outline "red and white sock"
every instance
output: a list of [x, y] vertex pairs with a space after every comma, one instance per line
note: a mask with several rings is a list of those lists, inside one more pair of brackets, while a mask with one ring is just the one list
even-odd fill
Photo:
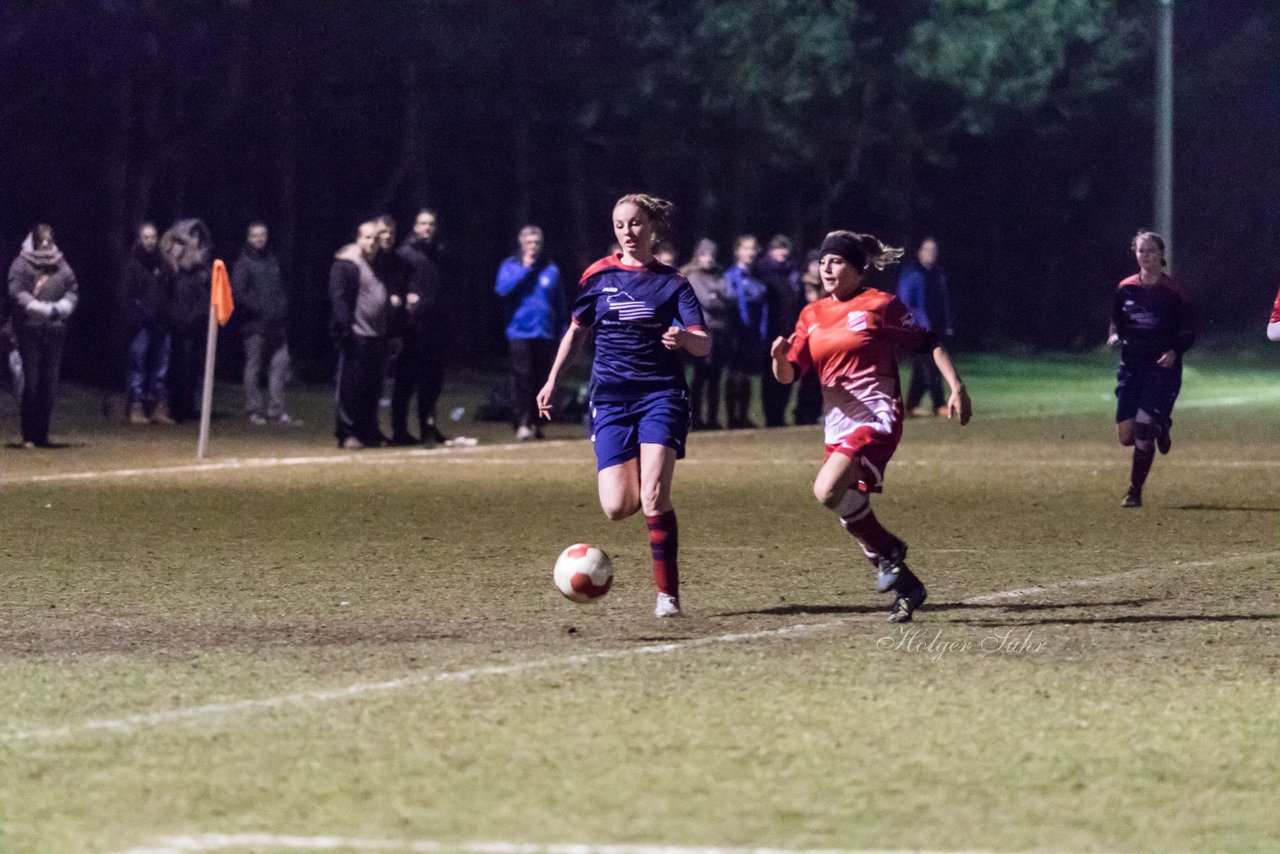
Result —
[[881, 525], [870, 506], [869, 496], [856, 489], [850, 489], [843, 500], [835, 509], [845, 530], [857, 540], [871, 563], [875, 565], [879, 557], [891, 553], [899, 542], [897, 538]]
[[679, 598], [678, 548], [678, 529], [675, 511], [673, 509], [659, 515], [646, 517], [653, 568], [653, 578], [658, 591]]

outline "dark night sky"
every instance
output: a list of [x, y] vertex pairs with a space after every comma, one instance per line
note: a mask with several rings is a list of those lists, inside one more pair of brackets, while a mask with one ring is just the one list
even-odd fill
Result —
[[[498, 305], [490, 295], [493, 273], [526, 219], [543, 225], [556, 258], [571, 276], [608, 247], [610, 202], [638, 188], [670, 197], [681, 207], [680, 254], [706, 234], [726, 245], [737, 232], [786, 233], [809, 247], [831, 226], [870, 230], [897, 242], [937, 234], [958, 295], [962, 346], [1096, 347], [1105, 333], [1106, 293], [1133, 266], [1126, 247], [1133, 230], [1150, 224], [1154, 0], [1093, 4], [1133, 26], [1122, 60], [1100, 69], [1106, 36], [1081, 37], [1064, 46], [1061, 65], [1047, 70], [1010, 62], [976, 95], [903, 59], [930, 11], [962, 3], [902, 2], [842, 30], [820, 3], [779, 0], [632, 3], [391, 0], [385, 2], [50, 0], [0, 5], [0, 263], [7, 264], [33, 222], [48, 220], [81, 280], [82, 300], [68, 353], [68, 373], [110, 383], [120, 365], [100, 352], [113, 321], [117, 265], [138, 220], [200, 216], [212, 227], [221, 257], [234, 257], [249, 219], [265, 218], [287, 269], [294, 307], [293, 345], [304, 373], [323, 378], [331, 359], [324, 333], [324, 286], [329, 260], [360, 219], [388, 210], [405, 224], [420, 204], [440, 209], [465, 354], [501, 353]], [[1280, 276], [1280, 5], [1239, 0], [1178, 1], [1175, 235], [1179, 271], [1199, 305], [1210, 338], [1259, 337]], [[1005, 79], [1028, 80], [1043, 70], [1050, 81], [1043, 96], [1002, 103]], [[962, 121], [978, 102], [994, 105], [983, 128]], [[809, 27], [794, 41], [770, 19]]]

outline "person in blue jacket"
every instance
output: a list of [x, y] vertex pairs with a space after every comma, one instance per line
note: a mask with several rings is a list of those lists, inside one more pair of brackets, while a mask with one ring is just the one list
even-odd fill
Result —
[[[954, 335], [949, 294], [946, 278], [938, 263], [938, 243], [933, 237], [926, 237], [919, 245], [915, 262], [903, 270], [898, 283], [897, 296], [908, 308], [920, 327], [944, 339]], [[929, 353], [912, 358], [912, 373], [905, 404], [908, 415], [915, 417], [946, 413], [947, 399], [943, 392], [941, 376]], [[932, 407], [927, 410], [920, 406], [927, 390]]]
[[737, 303], [742, 323], [736, 329], [739, 338], [734, 347], [735, 356], [725, 383], [725, 397], [728, 425], [731, 429], [756, 427], [748, 418], [752, 391], [752, 378], [761, 374], [768, 361], [768, 290], [765, 284], [753, 276], [752, 270], [760, 250], [758, 239], [751, 235], [741, 235], [735, 242], [734, 252], [735, 262], [724, 274], [724, 279], [730, 293]]
[[544, 234], [538, 226], [528, 225], [519, 231], [517, 253], [503, 261], [498, 271], [495, 292], [506, 300], [509, 320], [506, 329], [512, 366], [512, 419], [517, 441], [525, 441], [542, 437], [538, 416], [536, 379], [548, 373], [555, 355], [557, 341], [565, 326], [565, 309], [558, 267], [544, 254]]

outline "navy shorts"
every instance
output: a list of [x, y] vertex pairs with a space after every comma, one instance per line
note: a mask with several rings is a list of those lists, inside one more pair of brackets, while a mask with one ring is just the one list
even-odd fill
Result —
[[687, 392], [680, 390], [657, 392], [635, 401], [593, 401], [591, 407], [592, 440], [597, 460], [597, 469], [601, 470], [639, 457], [641, 444], [656, 444], [674, 448], [679, 459], [684, 457], [690, 419], [690, 410]]
[[1180, 360], [1174, 368], [1162, 368], [1154, 364], [1133, 367], [1122, 362], [1117, 373], [1117, 384], [1115, 394], [1117, 399], [1116, 422], [1120, 423], [1136, 417], [1139, 410], [1144, 410], [1155, 418], [1155, 423], [1160, 424], [1168, 421], [1180, 389], [1182, 377], [1182, 365]]

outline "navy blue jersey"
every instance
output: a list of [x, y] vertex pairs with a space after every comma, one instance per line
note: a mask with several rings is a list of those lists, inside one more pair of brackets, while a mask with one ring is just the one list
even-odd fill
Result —
[[637, 400], [655, 392], [687, 389], [682, 358], [679, 351], [668, 350], [660, 339], [673, 323], [688, 329], [702, 329], [704, 321], [699, 303], [690, 283], [674, 269], [655, 262], [643, 267], [624, 266], [617, 256], [610, 256], [592, 265], [583, 275], [581, 292], [572, 309], [573, 323], [595, 331], [595, 355], [593, 364], [592, 399], [603, 401]]
[[1194, 344], [1193, 316], [1190, 304], [1175, 283], [1165, 275], [1155, 285], [1143, 285], [1136, 274], [1120, 282], [1114, 294], [1112, 321], [1122, 344], [1122, 360], [1135, 367], [1154, 362], [1164, 351], [1173, 350], [1180, 356]]

